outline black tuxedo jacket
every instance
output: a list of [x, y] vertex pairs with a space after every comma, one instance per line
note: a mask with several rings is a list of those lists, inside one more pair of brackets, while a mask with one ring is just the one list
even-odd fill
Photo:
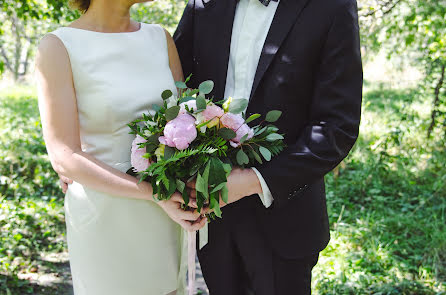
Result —
[[[260, 210], [253, 216], [263, 228], [268, 241], [279, 254], [288, 258], [298, 258], [322, 250], [329, 242], [329, 229], [325, 198], [324, 175], [337, 166], [347, 155], [357, 139], [360, 120], [363, 81], [356, 0], [281, 0], [264, 46], [258, 66], [247, 111], [247, 116], [254, 113], [266, 114], [269, 110], [282, 110], [284, 115], [275, 124], [285, 136], [287, 147], [280, 155], [257, 167], [271, 190], [274, 200], [272, 208]], [[190, 0], [174, 36], [186, 76], [192, 73], [191, 86], [197, 87], [198, 83], [210, 79], [216, 83], [212, 95], [218, 100], [223, 99], [227, 72], [233, 23], [237, 0]]]

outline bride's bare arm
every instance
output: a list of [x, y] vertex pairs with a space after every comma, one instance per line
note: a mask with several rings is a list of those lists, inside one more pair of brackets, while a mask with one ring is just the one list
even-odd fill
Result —
[[181, 63], [177, 49], [173, 39], [169, 32], [166, 29], [165, 31], [167, 42], [169, 58], [169, 64], [173, 77], [175, 81], [184, 81], [184, 76], [182, 68]]
[[44, 136], [52, 166], [57, 173], [96, 190], [113, 195], [125, 196], [131, 198], [152, 200], [152, 186], [146, 182], [138, 183], [138, 179], [111, 167], [89, 155], [83, 152], [81, 148], [77, 106], [71, 67], [67, 51], [61, 41], [53, 35], [47, 35], [42, 41], [39, 47], [36, 62], [36, 75], [39, 91], [39, 104]]
[[[153, 200], [153, 191], [151, 185], [146, 182], [139, 183], [138, 179], [111, 167], [81, 150], [77, 105], [73, 82], [71, 66], [68, 54], [63, 44], [56, 36], [48, 35], [42, 41], [39, 47], [36, 62], [36, 75], [39, 88], [39, 104], [44, 136], [49, 156], [53, 167], [58, 174], [99, 191], [112, 195], [148, 200]], [[197, 230], [203, 226], [205, 221], [196, 222], [200, 217], [199, 212], [185, 211], [181, 209], [182, 198], [179, 193], [175, 193], [170, 200], [157, 202], [171, 218], [187, 230], [192, 231]]]

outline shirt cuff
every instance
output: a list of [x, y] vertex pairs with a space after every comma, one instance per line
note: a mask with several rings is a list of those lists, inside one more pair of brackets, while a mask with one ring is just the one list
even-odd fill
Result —
[[272, 204], [274, 199], [270, 190], [266, 182], [259, 171], [256, 168], [252, 167], [251, 169], [255, 172], [260, 182], [262, 190], [262, 193], [259, 193], [259, 196], [265, 208], [269, 208]]

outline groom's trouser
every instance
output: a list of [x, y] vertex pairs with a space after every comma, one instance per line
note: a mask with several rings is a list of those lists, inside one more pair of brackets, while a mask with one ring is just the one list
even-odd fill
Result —
[[274, 253], [266, 240], [264, 234], [255, 217], [255, 206], [264, 206], [257, 196], [250, 196], [223, 208], [223, 219], [212, 221], [209, 225], [209, 243], [198, 252], [198, 254], [204, 277], [210, 291], [210, 295], [304, 295], [311, 294], [311, 270], [316, 265], [318, 258], [318, 253], [301, 259], [284, 259]]

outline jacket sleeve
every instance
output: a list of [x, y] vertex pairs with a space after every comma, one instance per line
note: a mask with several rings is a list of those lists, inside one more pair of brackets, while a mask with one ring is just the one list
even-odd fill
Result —
[[347, 0], [347, 5], [344, 5], [334, 14], [322, 52], [320, 64], [316, 75], [308, 125], [293, 144], [289, 144], [281, 154], [257, 168], [267, 183], [274, 197], [274, 208], [279, 208], [287, 203], [287, 200], [297, 197], [312, 183], [322, 178], [333, 169], [346, 157], [356, 141], [358, 135], [361, 111], [363, 78], [359, 36], [358, 18], [356, 0]]
[[184, 11], [183, 15], [175, 32], [173, 37], [178, 50], [183, 70], [185, 77], [187, 77], [191, 74], [193, 74], [194, 68], [194, 28], [195, 4], [195, 0], [189, 0]]

